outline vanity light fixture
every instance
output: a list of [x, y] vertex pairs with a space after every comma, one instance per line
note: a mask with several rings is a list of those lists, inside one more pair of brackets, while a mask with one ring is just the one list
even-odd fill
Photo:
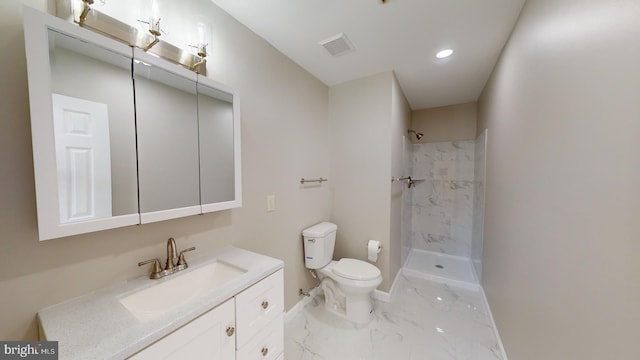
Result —
[[143, 48], [144, 51], [148, 51], [150, 49], [160, 41], [159, 38], [161, 35], [162, 31], [160, 23], [161, 18], [159, 9], [158, 0], [151, 0], [151, 14], [148, 21], [138, 20], [139, 22], [144, 23], [149, 25], [148, 31], [153, 37], [152, 41]]
[[[204, 74], [206, 68], [200, 69], [200, 65], [204, 63], [207, 52], [206, 47], [209, 45], [207, 41], [197, 41], [197, 54], [177, 47], [159, 38], [166, 33], [161, 26], [161, 9], [159, 5], [159, 0], [151, 0], [151, 7], [147, 20], [137, 20], [141, 23], [148, 24], [148, 31], [141, 31], [136, 27], [105, 14], [92, 7], [95, 0], [56, 0], [57, 8], [62, 9], [71, 2], [70, 11], [59, 12], [58, 17], [72, 21], [83, 27], [103, 34], [127, 44], [130, 46], [139, 48], [150, 54], [181, 65], [192, 71]], [[98, 1], [104, 4], [104, 0]]]
[[452, 55], [453, 54], [453, 50], [451, 49], [445, 49], [438, 51], [435, 56], [439, 59], [443, 59], [448, 57]]
[[209, 32], [209, 26], [205, 22], [201, 21], [196, 21], [196, 28], [197, 34], [196, 39], [197, 45], [188, 45], [196, 50], [196, 54], [199, 58], [199, 61], [193, 64], [192, 68], [194, 71], [198, 69], [198, 67], [206, 62], [207, 51]]

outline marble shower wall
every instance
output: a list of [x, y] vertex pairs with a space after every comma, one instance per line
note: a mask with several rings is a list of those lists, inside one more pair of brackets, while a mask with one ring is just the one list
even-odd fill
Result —
[[413, 178], [418, 180], [415, 187], [411, 191], [411, 248], [420, 249], [471, 258], [474, 204], [475, 140], [450, 142], [413, 144]]
[[487, 129], [475, 140], [475, 165], [474, 184], [473, 207], [472, 241], [471, 258], [475, 271], [479, 281], [481, 279], [482, 269], [483, 236], [484, 224], [485, 185], [486, 160]]
[[[401, 216], [402, 222], [402, 229], [401, 234], [402, 240], [401, 259], [401, 263], [405, 264], [407, 258], [412, 245], [412, 200], [411, 198], [412, 192], [405, 187], [404, 186], [402, 194], [402, 212]], [[404, 171], [402, 176], [406, 176], [404, 174], [413, 174], [413, 145], [405, 135], [403, 145], [403, 163]]]

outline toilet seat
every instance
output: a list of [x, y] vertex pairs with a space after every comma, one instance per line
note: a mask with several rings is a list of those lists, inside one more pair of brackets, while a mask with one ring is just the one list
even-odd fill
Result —
[[362, 280], [362, 281], [375, 279], [381, 275], [380, 270], [375, 266], [361, 260], [349, 258], [342, 258], [332, 268], [333, 273], [344, 278], [354, 280]]

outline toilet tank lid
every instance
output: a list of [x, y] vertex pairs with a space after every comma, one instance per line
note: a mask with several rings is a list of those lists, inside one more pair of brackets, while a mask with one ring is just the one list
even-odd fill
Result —
[[323, 222], [318, 224], [317, 224], [306, 229], [302, 232], [303, 236], [312, 237], [323, 237], [333, 232], [337, 231], [337, 225], [329, 222]]
[[333, 268], [334, 273], [342, 277], [355, 280], [369, 280], [377, 278], [381, 273], [377, 267], [364, 261], [348, 258], [343, 258], [337, 262]]

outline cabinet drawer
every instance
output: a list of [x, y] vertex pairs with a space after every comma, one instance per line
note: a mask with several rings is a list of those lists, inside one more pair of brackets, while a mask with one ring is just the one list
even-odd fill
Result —
[[283, 271], [282, 269], [242, 292], [235, 297], [236, 305], [236, 331], [237, 348], [239, 349], [243, 346], [269, 323], [277, 317], [283, 314], [284, 308], [284, 296]]
[[237, 360], [277, 360], [282, 358], [284, 343], [284, 316], [281, 312], [279, 316], [274, 319], [265, 327], [252, 339], [249, 340], [247, 344], [239, 349], [237, 353]]

